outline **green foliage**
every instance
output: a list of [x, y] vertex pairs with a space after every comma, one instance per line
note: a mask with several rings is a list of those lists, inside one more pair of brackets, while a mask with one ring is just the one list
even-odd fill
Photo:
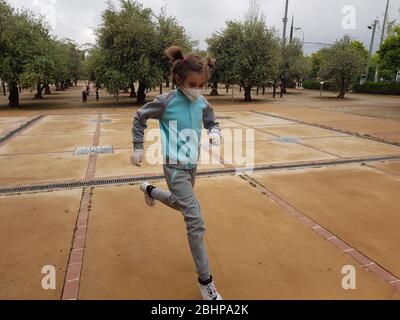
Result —
[[325, 51], [321, 65], [320, 70], [321, 77], [327, 80], [331, 80], [335, 82], [338, 89], [340, 91], [339, 98], [343, 98], [351, 83], [360, 78], [365, 66], [365, 62], [364, 57], [360, 49], [355, 45], [353, 43], [349, 37], [345, 36], [344, 38], [336, 42], [335, 45]]
[[103, 80], [108, 92], [114, 95], [118, 95], [120, 88], [127, 86], [128, 80], [123, 73], [122, 73], [117, 70], [108, 69], [103, 76]]
[[[303, 84], [304, 89], [315, 90], [320, 90], [321, 88], [321, 81], [314, 81], [306, 80], [308, 81], [304, 81]], [[330, 91], [336, 91], [337, 89], [337, 87], [335, 83], [331, 81], [326, 81], [328, 82], [324, 82], [323, 89], [323, 90]]]
[[303, 46], [301, 42], [296, 38], [290, 43], [282, 46], [282, 57], [281, 72], [285, 75], [287, 79], [296, 79], [305, 78], [309, 72], [310, 66], [308, 59], [304, 56], [303, 51]]
[[[66, 82], [79, 79], [80, 75], [80, 66], [81, 54], [76, 44], [69, 40], [60, 41], [50, 36], [46, 22], [39, 16], [34, 15], [32, 12], [25, 10], [15, 11], [5, 0], [0, 0], [0, 13], [1, 17], [0, 22], [0, 78], [10, 84], [10, 87], [18, 85], [40, 87], [53, 83]], [[18, 98], [18, 94], [10, 99], [10, 105], [18, 105], [18, 101], [14, 100]]]
[[362, 85], [358, 84], [354, 84], [353, 87], [353, 91], [359, 93], [375, 94], [390, 95], [400, 95], [400, 83], [388, 82], [367, 82]]
[[244, 21], [228, 21], [224, 30], [213, 34], [207, 41], [208, 47], [208, 51], [216, 58], [220, 80], [228, 84], [239, 83], [245, 87], [245, 101], [251, 101], [251, 88], [258, 85], [265, 85], [270, 78], [275, 78], [279, 73], [279, 68], [281, 61], [279, 41], [274, 31], [267, 28], [264, 17], [257, 4], [253, 2], [251, 7]]
[[[184, 50], [192, 50], [192, 44], [183, 27], [179, 26], [175, 18], [166, 15], [164, 9], [158, 17], [154, 16], [152, 10], [133, 0], [120, 0], [120, 6], [118, 10], [110, 3], [102, 15], [102, 23], [97, 30], [98, 46], [91, 54], [85, 64], [86, 72], [99, 83], [107, 85], [116, 81], [108, 81], [111, 69], [112, 79], [125, 79], [124, 88], [139, 80], [142, 95], [138, 95], [138, 103], [142, 103], [145, 88], [157, 85], [167, 78], [169, 71], [169, 62], [164, 55], [165, 49], [172, 45], [179, 45]], [[109, 88], [112, 92], [115, 88]], [[117, 77], [116, 71], [120, 75]]]
[[382, 69], [390, 70], [395, 74], [400, 68], [400, 25], [395, 27], [394, 26], [391, 33], [383, 43], [378, 53], [379, 57], [379, 64]]
[[322, 62], [326, 59], [325, 57], [327, 49], [325, 48], [323, 48], [318, 51], [312, 54], [311, 56], [310, 77], [314, 79], [320, 77], [320, 70]]

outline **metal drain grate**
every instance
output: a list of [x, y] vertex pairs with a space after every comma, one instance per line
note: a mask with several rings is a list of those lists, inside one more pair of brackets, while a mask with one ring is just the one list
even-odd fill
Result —
[[113, 146], [92, 146], [90, 147], [77, 147], [74, 153], [74, 155], [78, 155], [95, 154], [112, 154], [113, 152]]
[[276, 137], [271, 140], [273, 141], [284, 144], [291, 144], [303, 142], [303, 140], [302, 139], [298, 137], [294, 137], [288, 136], [289, 137], [283, 136], [279, 136], [281, 137]]
[[[50, 191], [60, 189], [65, 189], [89, 187], [104, 186], [109, 185], [122, 184], [137, 183], [147, 181], [156, 181], [165, 179], [163, 175], [126, 177], [120, 178], [98, 179], [83, 181], [78, 181], [54, 183], [42, 184], [37, 184], [0, 188], [0, 194], [8, 194], [30, 192]], [[356, 158], [332, 160], [319, 160], [311, 162], [264, 165], [256, 166], [253, 171], [260, 171], [290, 169], [295, 169], [332, 166], [343, 164], [359, 163], [390, 160], [400, 160], [400, 156], [381, 156], [383, 157], [363, 158]], [[237, 173], [246, 170], [231, 168], [224, 168], [212, 170], [198, 172], [197, 176], [211, 176], [237, 174]]]
[[96, 120], [92, 120], [89, 122], [95, 124], [108, 123], [112, 123], [112, 120], [110, 119], [104, 119], [98, 120], [100, 119], [94, 119]]
[[152, 176], [130, 177], [125, 178], [103, 179], [71, 182], [50, 184], [32, 185], [21, 186], [5, 188], [0, 188], [0, 194], [29, 192], [42, 191], [61, 189], [79, 188], [100, 186], [116, 184], [121, 184], [132, 183], [151, 180], [159, 180], [164, 179], [164, 176]]

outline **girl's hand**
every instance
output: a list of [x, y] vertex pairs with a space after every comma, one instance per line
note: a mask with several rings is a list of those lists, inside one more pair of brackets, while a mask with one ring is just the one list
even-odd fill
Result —
[[221, 144], [221, 138], [220, 131], [215, 129], [213, 129], [209, 134], [209, 138], [212, 145], [215, 146], [219, 147]]
[[136, 150], [134, 150], [131, 157], [131, 162], [133, 165], [141, 167], [140, 166], [140, 165], [144, 160], [144, 150], [138, 149]]

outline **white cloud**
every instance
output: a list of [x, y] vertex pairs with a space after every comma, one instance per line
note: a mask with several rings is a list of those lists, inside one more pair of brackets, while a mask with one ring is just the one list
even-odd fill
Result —
[[[368, 46], [371, 33], [366, 27], [377, 17], [382, 21], [382, 15], [384, 11], [386, 1], [366, 0], [290, 0], [289, 13], [289, 31], [291, 15], [295, 13], [295, 26], [304, 29], [305, 41], [330, 43], [348, 33], [364, 42]], [[244, 12], [248, 7], [250, 0], [141, 0], [145, 7], [151, 7], [157, 14], [166, 5], [168, 14], [175, 16], [186, 29], [194, 40], [200, 40], [201, 46], [205, 48], [205, 39], [210, 36], [213, 32], [221, 30], [224, 26], [226, 20], [239, 19], [243, 18]], [[19, 8], [24, 7], [31, 9], [48, 17], [49, 22], [53, 25], [53, 33], [61, 38], [66, 37], [73, 39], [80, 43], [94, 42], [95, 38], [91, 30], [101, 22], [101, 14], [106, 6], [106, 1], [100, 0], [7, 0], [14, 6]], [[284, 0], [259, 0], [262, 8], [266, 15], [268, 26], [274, 26], [281, 34], [284, 9]], [[344, 30], [341, 25], [343, 17], [342, 7], [346, 5], [353, 5], [356, 9], [357, 19], [356, 30]], [[400, 0], [391, 0], [391, 19], [399, 17], [398, 9], [400, 5]], [[316, 45], [306, 44], [306, 50], [319, 49]], [[297, 37], [302, 37], [302, 32], [296, 32]], [[117, 5], [119, 0], [113, 0]]]

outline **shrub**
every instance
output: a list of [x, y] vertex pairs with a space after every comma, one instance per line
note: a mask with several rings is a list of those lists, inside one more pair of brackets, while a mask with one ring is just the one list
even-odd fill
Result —
[[[320, 90], [321, 86], [320, 81], [312, 81], [308, 80], [303, 82], [303, 86], [305, 89], [316, 90]], [[323, 90], [331, 91], [335, 91], [337, 90], [336, 86], [334, 82], [326, 81], [325, 82], [323, 86]]]
[[400, 95], [400, 83], [390, 82], [367, 82], [362, 85], [358, 84], [354, 84], [353, 87], [353, 91], [359, 93], [373, 94], [392, 95]]

